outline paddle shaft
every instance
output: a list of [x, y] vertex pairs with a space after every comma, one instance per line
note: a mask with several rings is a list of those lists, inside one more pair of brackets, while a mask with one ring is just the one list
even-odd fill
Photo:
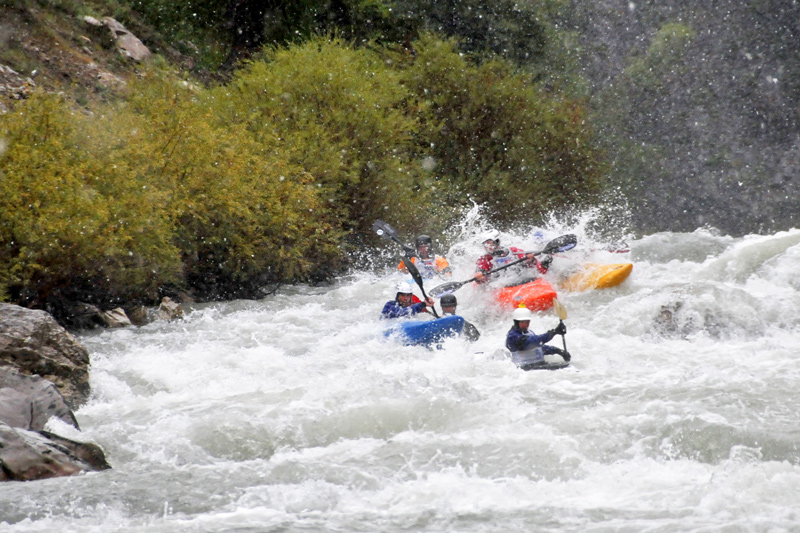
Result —
[[[574, 243], [574, 235], [568, 234], [553, 240], [542, 250], [537, 252], [533, 252], [533, 256], [552, 253], [564, 246]], [[466, 284], [478, 280], [477, 276], [462, 282], [449, 282], [434, 288], [434, 296], [438, 296], [443, 293], [448, 292], [453, 292]], [[491, 270], [483, 274], [484, 277], [518, 264], [527, 260], [527, 257], [523, 257], [500, 267]]]
[[[419, 272], [414, 263], [411, 259], [404, 257], [402, 261], [411, 275], [414, 280], [417, 284], [421, 290], [423, 295], [424, 300], [428, 301], [428, 297], [425, 291], [422, 278]], [[439, 318], [434, 306], [431, 306], [431, 310], [435, 318]]]
[[[567, 311], [565, 307], [560, 302], [556, 297], [553, 300], [554, 307], [558, 316], [560, 320], [560, 325], [563, 325], [563, 320], [567, 318]], [[567, 352], [565, 337], [565, 334], [561, 334], [562, 338], [563, 346], [564, 351]]]

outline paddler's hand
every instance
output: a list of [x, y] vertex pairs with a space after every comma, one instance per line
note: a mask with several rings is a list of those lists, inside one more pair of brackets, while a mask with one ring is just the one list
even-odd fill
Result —
[[477, 272], [474, 277], [475, 281], [479, 283], [483, 283], [485, 280], [486, 279], [484, 274], [481, 272]]
[[562, 335], [566, 334], [567, 330], [566, 325], [562, 322], [560, 322], [557, 327], [553, 330], [555, 334]]
[[429, 307], [433, 308], [434, 304], [434, 300], [430, 297], [428, 297], [425, 299], [425, 303], [427, 307]]
[[506, 257], [509, 253], [509, 249], [500, 247], [495, 249], [492, 253], [493, 256], [498, 257]]

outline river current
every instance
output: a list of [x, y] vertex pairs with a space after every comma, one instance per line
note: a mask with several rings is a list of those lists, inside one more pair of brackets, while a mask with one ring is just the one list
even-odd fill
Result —
[[[476, 343], [450, 338], [437, 351], [384, 339], [379, 312], [403, 276], [392, 267], [358, 270], [327, 287], [290, 286], [260, 300], [184, 305], [184, 320], [80, 334], [79, 339], [90, 351], [92, 399], [76, 413], [82, 432], [52, 420], [49, 427], [64, 436], [99, 443], [114, 469], [104, 472], [33, 482], [0, 484], [0, 532], [89, 531], [170, 532], [507, 532], [511, 531], [638, 532], [800, 532], [800, 230], [735, 238], [700, 229], [692, 233], [661, 233], [628, 240], [631, 252], [618, 255], [595, 248], [580, 234], [584, 255], [603, 262], [634, 262], [633, 274], [617, 288], [560, 294], [568, 313], [566, 341], [573, 365], [565, 370], [522, 372], [502, 352], [511, 311], [495, 308], [485, 292], [469, 284], [458, 290], [459, 312], [483, 333]], [[476, 240], [463, 238], [448, 251], [457, 281], [472, 277]], [[554, 327], [559, 319], [550, 311], [536, 314], [530, 327], [538, 333]], [[504, 235], [528, 247], [535, 247], [533, 235]]]

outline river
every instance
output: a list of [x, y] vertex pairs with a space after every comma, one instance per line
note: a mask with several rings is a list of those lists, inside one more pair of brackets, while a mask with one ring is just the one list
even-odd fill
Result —
[[[800, 277], [800, 230], [735, 238], [700, 229], [692, 233], [661, 233], [629, 240], [630, 254], [583, 250], [608, 262], [631, 261], [635, 265], [631, 276], [616, 288], [558, 295], [568, 312], [566, 341], [574, 364], [565, 370], [524, 372], [515, 368], [501, 351], [511, 312], [494, 308], [485, 292], [468, 285], [458, 291], [460, 313], [483, 333], [476, 343], [451, 338], [438, 350], [401, 345], [383, 337], [379, 311], [403, 276], [388, 268], [358, 270], [328, 287], [291, 286], [261, 300], [186, 305], [184, 320], [79, 335], [91, 355], [92, 400], [76, 413], [83, 432], [51, 420], [51, 428], [68, 437], [96, 442], [103, 447], [114, 470], [36, 482], [0, 484], [0, 532], [219, 532], [506, 532], [510, 531], [609, 532], [800, 532]], [[467, 239], [450, 249], [456, 281], [471, 278], [476, 243]], [[535, 315], [531, 326], [536, 332], [552, 328], [559, 322], [551, 311]]]

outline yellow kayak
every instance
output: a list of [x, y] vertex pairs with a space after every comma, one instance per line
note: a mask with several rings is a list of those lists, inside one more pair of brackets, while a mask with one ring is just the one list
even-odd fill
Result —
[[608, 288], [616, 286], [622, 283], [630, 274], [633, 267], [632, 263], [609, 264], [587, 263], [581, 267], [579, 271], [572, 274], [559, 283], [559, 287], [565, 290], [577, 292], [593, 289]]

